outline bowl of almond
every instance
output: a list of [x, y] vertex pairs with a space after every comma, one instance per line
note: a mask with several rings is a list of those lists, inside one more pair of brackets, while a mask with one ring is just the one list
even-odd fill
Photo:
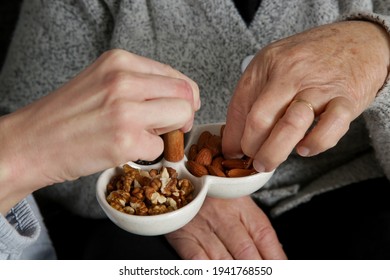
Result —
[[251, 194], [261, 188], [272, 176], [274, 172], [259, 173], [253, 168], [251, 159], [246, 157], [239, 159], [224, 159], [221, 146], [224, 123], [197, 125], [186, 135], [179, 131], [173, 131], [164, 135], [164, 154], [160, 160], [150, 165], [145, 165], [134, 162], [129, 162], [117, 167], [106, 170], [99, 176], [96, 186], [96, 193], [98, 202], [108, 217], [121, 228], [129, 232], [142, 235], [159, 235], [168, 233], [178, 229], [188, 223], [199, 211], [207, 195], [212, 197], [225, 199], [236, 198]]
[[237, 198], [243, 196], [249, 195], [258, 190], [272, 177], [274, 171], [259, 173], [254, 169], [250, 158], [246, 157], [239, 159], [225, 159], [222, 153], [222, 139], [224, 123], [208, 124], [195, 126], [187, 136], [185, 150], [185, 165], [188, 171], [197, 178], [201, 180], [203, 185], [206, 185], [208, 189], [207, 195], [218, 198]]

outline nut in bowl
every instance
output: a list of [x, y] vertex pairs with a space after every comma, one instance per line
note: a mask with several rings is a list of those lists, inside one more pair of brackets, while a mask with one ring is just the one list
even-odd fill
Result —
[[[97, 200], [106, 214], [116, 225], [129, 232], [141, 235], [162, 235], [181, 228], [191, 220], [199, 211], [205, 199], [206, 195], [218, 198], [236, 198], [251, 194], [261, 188], [271, 177], [274, 172], [258, 173], [253, 169], [251, 160], [247, 158], [236, 160], [224, 160], [221, 153], [221, 131], [223, 127], [222, 123], [211, 124], [195, 126], [184, 138], [182, 133], [174, 132], [164, 136], [164, 157], [156, 163], [147, 166], [131, 162], [121, 167], [108, 169], [101, 174], [97, 182]], [[163, 188], [170, 188], [173, 181], [179, 190], [188, 193], [182, 189], [189, 181], [192, 185], [191, 197], [185, 198], [181, 202], [176, 201], [181, 194], [176, 192], [176, 196], [169, 197], [166, 190], [158, 190], [157, 186], [159, 182], [153, 182], [153, 176], [160, 177]], [[138, 184], [127, 178], [120, 175], [127, 172], [132, 172], [137, 171], [135, 176], [147, 177], [148, 184], [142, 183], [143, 178], [137, 179]], [[178, 180], [172, 180], [176, 175], [172, 176], [172, 169], [177, 172]], [[186, 183], [178, 183], [184, 179]], [[145, 203], [139, 203], [139, 198]], [[195, 151], [194, 144], [198, 145]], [[140, 192], [142, 186], [144, 192]]]
[[[174, 194], [167, 195], [168, 191], [172, 184], [168, 186], [169, 182], [174, 181], [178, 182], [182, 180], [180, 184], [188, 183], [191, 178], [187, 170], [179, 164], [175, 164], [168, 162], [163, 159], [161, 162], [146, 167], [130, 162], [122, 168], [112, 168], [105, 171], [101, 174], [97, 182], [97, 199], [100, 205], [106, 214], [116, 225], [129, 232], [141, 235], [158, 235], [165, 234], [180, 228], [190, 221], [198, 212], [204, 200], [207, 193], [207, 188], [198, 181], [191, 183], [193, 187], [189, 201], [179, 205], [180, 203], [174, 200], [181, 194]], [[176, 171], [179, 177], [170, 179], [170, 175], [161, 174], [156, 177], [163, 177], [161, 180], [166, 182], [163, 187], [167, 188], [165, 195], [161, 195], [157, 192], [151, 189], [146, 189], [144, 193], [140, 194], [137, 190], [141, 190], [141, 186], [130, 186], [133, 182], [126, 182], [121, 189], [119, 193], [115, 190], [110, 190], [110, 183], [113, 182], [114, 178], [123, 174], [125, 169], [143, 170], [140, 173], [146, 175], [148, 170], [153, 170], [167, 174], [167, 168]], [[147, 202], [141, 205], [136, 197], [140, 195], [148, 196], [150, 200], [157, 203]], [[161, 205], [165, 210], [160, 211]], [[135, 192], [130, 191], [132, 187]], [[115, 185], [120, 184], [116, 181]], [[124, 194], [124, 197], [118, 196]], [[129, 188], [129, 191], [124, 189]]]
[[[224, 124], [222, 123], [217, 123], [213, 124], [209, 124], [194, 126], [192, 130], [187, 137], [186, 141], [185, 154], [187, 159], [185, 164], [190, 173], [202, 181], [202, 184], [207, 186], [208, 190], [207, 196], [219, 198], [236, 198], [251, 194], [264, 186], [272, 176], [275, 171], [261, 173], [257, 173], [251, 165], [252, 161], [248, 158], [234, 160], [224, 159], [221, 155], [220, 147]], [[206, 151], [205, 146], [212, 153]]]

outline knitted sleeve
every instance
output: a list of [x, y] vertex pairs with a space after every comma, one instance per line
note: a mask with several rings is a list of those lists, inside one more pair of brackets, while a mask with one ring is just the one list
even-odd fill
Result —
[[38, 238], [40, 231], [40, 226], [38, 222], [26, 200], [23, 200], [10, 210], [6, 216], [0, 215], [0, 259], [18, 259], [26, 248], [32, 245]]

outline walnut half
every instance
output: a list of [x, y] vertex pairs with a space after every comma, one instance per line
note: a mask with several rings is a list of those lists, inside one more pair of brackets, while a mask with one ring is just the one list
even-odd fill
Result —
[[106, 200], [112, 207], [124, 213], [132, 215], [155, 215], [169, 212], [180, 208], [189, 203], [193, 198], [194, 187], [190, 180], [186, 179], [179, 179], [175, 169], [168, 167], [163, 167], [159, 170], [154, 169], [147, 171], [134, 168], [127, 164], [122, 167], [120, 174], [113, 176], [107, 185], [106, 190], [107, 195]]

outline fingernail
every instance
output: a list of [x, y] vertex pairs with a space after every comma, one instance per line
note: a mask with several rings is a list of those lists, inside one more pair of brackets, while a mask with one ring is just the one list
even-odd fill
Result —
[[265, 171], [265, 168], [263, 164], [255, 160], [253, 162], [253, 166], [256, 170], [256, 171], [260, 173]]
[[238, 153], [232, 152], [233, 153], [225, 152], [223, 153], [225, 158], [230, 159], [238, 159], [243, 157], [244, 155], [242, 153]]
[[201, 107], [201, 99], [199, 99], [197, 104], [196, 111], [198, 111]]
[[187, 125], [183, 130], [184, 133], [187, 133], [191, 131], [193, 126], [192, 124], [187, 127]]
[[306, 147], [297, 147], [297, 153], [302, 156], [305, 157], [309, 156], [310, 152], [310, 150]]

